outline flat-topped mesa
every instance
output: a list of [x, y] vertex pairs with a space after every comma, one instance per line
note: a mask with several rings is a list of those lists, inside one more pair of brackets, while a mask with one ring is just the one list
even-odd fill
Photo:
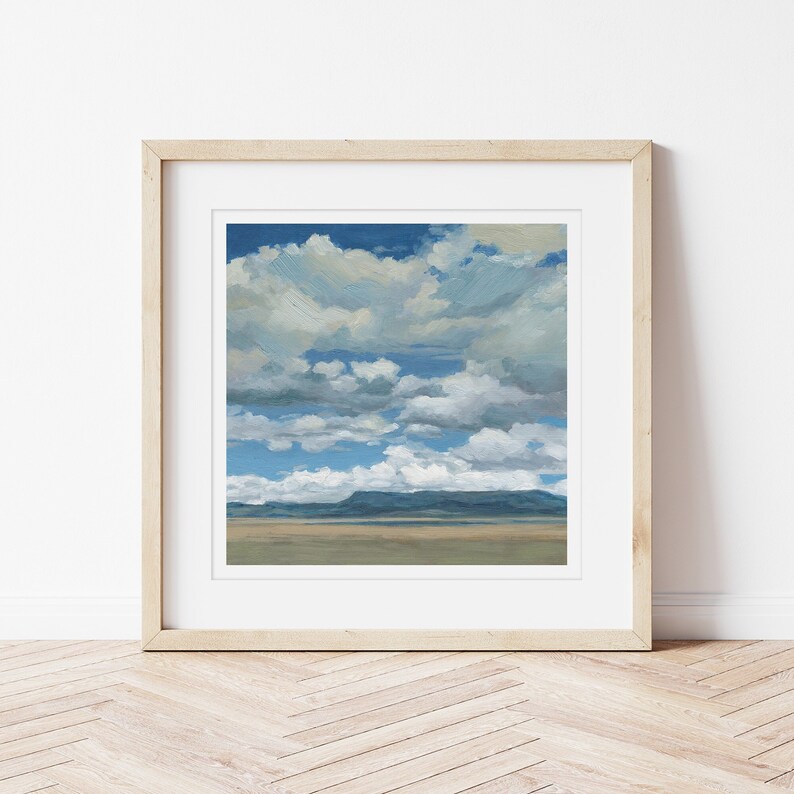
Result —
[[227, 517], [361, 517], [384, 516], [415, 517], [458, 516], [548, 516], [565, 517], [567, 513], [567, 498], [542, 490], [525, 491], [427, 491], [403, 492], [359, 491], [336, 503], [295, 503], [273, 502], [261, 505], [232, 502], [227, 504]]

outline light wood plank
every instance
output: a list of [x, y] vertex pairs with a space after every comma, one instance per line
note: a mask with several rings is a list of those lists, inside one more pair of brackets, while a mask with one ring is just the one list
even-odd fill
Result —
[[[747, 778], [741, 778], [730, 772], [665, 753], [637, 744], [627, 748], [623, 742], [596, 736], [584, 730], [579, 730], [543, 719], [533, 720], [533, 728], [541, 736], [532, 749], [545, 759], [565, 763], [584, 762], [589, 770], [599, 769], [615, 780], [633, 780], [639, 785], [664, 786], [655, 790], [666, 792], [680, 791], [682, 786], [690, 792], [698, 787], [703, 791], [734, 792], [740, 780], [742, 794], [768, 794], [763, 782]], [[567, 781], [552, 775], [549, 779], [567, 784]]]
[[759, 702], [753, 705], [741, 709], [728, 715], [732, 721], [742, 723], [748, 726], [748, 730], [767, 724], [794, 713], [794, 691], [790, 691]]
[[745, 739], [749, 739], [760, 744], [765, 749], [769, 749], [789, 740], [794, 738], [794, 714], [789, 714], [779, 719], [760, 726], [742, 735], [741, 738]]
[[[182, 681], [172, 677], [166, 677], [142, 671], [130, 671], [125, 680], [127, 685], [170, 700], [175, 702], [235, 723], [254, 726], [261, 724], [262, 714], [267, 714], [267, 723], [271, 730], [276, 731], [285, 737], [294, 726], [276, 711], [269, 711], [266, 706], [258, 705], [260, 701], [258, 695], [263, 694], [262, 700], [267, 704], [273, 697], [268, 693], [250, 692], [250, 701], [246, 703], [243, 691], [236, 696], [226, 696], [217, 688], [204, 690], [196, 688], [190, 680]], [[129, 692], [128, 687], [122, 687], [121, 691]]]
[[189, 650], [297, 650], [308, 649], [380, 651], [425, 650], [449, 650], [453, 651], [484, 650], [547, 650], [553, 648], [568, 650], [648, 650], [646, 643], [632, 630], [616, 629], [594, 630], [466, 630], [312, 630], [308, 631], [282, 630], [263, 631], [251, 630], [196, 630], [166, 629], [161, 631], [146, 644], [145, 649], [150, 651]]
[[[325, 788], [326, 794], [382, 794], [408, 786], [480, 759], [496, 755], [517, 747], [531, 744], [531, 740], [524, 734], [512, 728], [508, 728], [481, 737], [460, 743], [448, 748], [443, 752], [433, 752], [414, 759], [393, 765], [379, 771], [361, 776], [356, 779]], [[543, 759], [532, 755], [522, 756], [523, 763], [516, 768], [505, 770], [502, 774], [524, 767]], [[426, 782], [424, 790], [436, 791], [434, 778], [432, 789], [428, 789]]]
[[[564, 690], [575, 684], [591, 688], [596, 696], [608, 699], [612, 696], [631, 700], [635, 709], [643, 702], [647, 702], [657, 715], [663, 714], [666, 719], [674, 719], [690, 711], [693, 719], [706, 718], [709, 726], [723, 725], [722, 721], [708, 718], [722, 717], [735, 709], [731, 706], [708, 699], [709, 691], [701, 693], [701, 697], [667, 690], [660, 686], [650, 685], [629, 675], [624, 678], [611, 672], [603, 672], [595, 668], [582, 668], [573, 660], [559, 664], [551, 659], [528, 665], [516, 655], [511, 658], [518, 659], [518, 670], [510, 674], [531, 686], [547, 680], [549, 687], [556, 686], [558, 690]], [[730, 728], [733, 724], [728, 720], [723, 727]], [[741, 723], [736, 723], [736, 734], [740, 729]]]
[[146, 648], [162, 629], [162, 228], [162, 161], [150, 146], [143, 142], [142, 147], [142, 458], [142, 647]]
[[378, 662], [389, 659], [396, 659], [401, 664], [401, 659], [407, 655], [396, 651], [385, 652], [381, 651], [360, 651], [342, 653], [334, 657], [314, 663], [309, 666], [313, 672], [330, 673], [363, 667], [374, 662]]
[[[586, 659], [597, 664], [610, 666], [626, 673], [641, 671], [644, 676], [669, 677], [673, 679], [693, 685], [699, 683], [704, 676], [689, 666], [677, 664], [668, 660], [660, 655], [653, 654], [649, 656], [644, 653], [620, 652], [584, 652], [573, 654], [577, 660]], [[692, 687], [690, 691], [703, 691], [698, 687]]]
[[[539, 786], [536, 788], [526, 789], [526, 794], [533, 794], [536, 792], [542, 792], [545, 794], [578, 794], [573, 790], [553, 783], [543, 786]], [[517, 775], [523, 775], [520, 771]], [[533, 767], [529, 769], [532, 771]]]
[[[64, 783], [57, 783], [51, 780], [51, 785], [48, 790], [50, 794], [88, 794], [87, 789], [76, 789]], [[56, 769], [62, 769], [72, 767], [75, 765], [75, 761], [66, 766], [56, 767]], [[48, 770], [46, 774], [50, 774]]]
[[260, 658], [272, 659], [293, 664], [299, 666], [307, 667], [313, 663], [318, 663], [329, 659], [338, 657], [342, 652], [325, 652], [319, 651], [315, 652], [297, 651], [258, 651], [255, 655]]
[[794, 790], [794, 770], [769, 781], [770, 785], [787, 790]]
[[486, 661], [446, 673], [430, 676], [421, 680], [384, 688], [370, 693], [328, 705], [309, 709], [293, 717], [299, 724], [308, 728], [317, 727], [352, 717], [356, 715], [408, 701], [446, 689], [502, 673], [508, 673], [515, 665], [500, 661]]
[[44, 770], [57, 765], [69, 763], [69, 758], [55, 750], [46, 749], [19, 757], [0, 762], [0, 780], [6, 780], [29, 773]]
[[[216, 661], [218, 669], [225, 669], [231, 671], [236, 671], [245, 676], [265, 677], [267, 680], [280, 679], [296, 684], [311, 677], [312, 673], [303, 666], [299, 666], [277, 658], [271, 658], [263, 653], [223, 652], [219, 653], [207, 652]], [[299, 695], [305, 692], [303, 686], [294, 690]]]
[[758, 640], [710, 640], [706, 641], [686, 641], [686, 652], [691, 655], [695, 656], [700, 660], [711, 658], [742, 647], [756, 644]]
[[7, 684], [18, 683], [33, 678], [74, 669], [85, 668], [96, 663], [133, 656], [138, 653], [137, 644], [129, 643], [123, 643], [107, 649], [101, 645], [98, 649], [73, 655], [63, 659], [57, 659], [14, 669], [0, 674], [0, 687]]
[[[644, 725], [626, 715], [624, 719], [613, 716], [600, 717], [591, 712], [587, 721], [587, 736], [621, 743], [627, 750], [636, 745], [734, 774], [749, 780], [765, 781], [784, 771], [758, 759], [749, 760], [746, 748], [740, 749], [735, 742], [705, 734], [698, 735], [677, 730], [677, 726], [655, 726], [648, 721]], [[581, 707], [575, 708], [537, 704], [533, 707], [526, 702], [514, 708], [528, 714], [533, 712], [540, 721], [541, 736], [551, 722], [558, 728], [577, 730], [581, 724]], [[758, 747], [751, 747], [750, 751], [758, 751]]]
[[354, 756], [334, 763], [323, 765], [315, 769], [289, 776], [277, 781], [297, 794], [310, 794], [321, 789], [340, 784], [416, 758], [436, 752], [470, 740], [490, 735], [527, 721], [526, 715], [504, 710], [443, 727]]
[[[192, 789], [197, 794], [226, 794], [230, 789], [219, 786], [209, 779], [199, 783], [175, 771], [160, 769], [150, 769], [145, 765], [137, 765], [128, 759], [108, 756], [101, 764], [102, 751], [98, 750], [91, 760], [86, 763], [75, 761], [45, 771], [46, 776], [58, 784], [51, 794], [118, 794], [159, 794], [163, 793], [186, 794]], [[84, 751], [91, 747], [91, 743], [86, 741]]]
[[[523, 768], [527, 771], [519, 771], [499, 777], [489, 781], [460, 790], [466, 794], [534, 794], [534, 792], [542, 791], [546, 794], [553, 794], [553, 784], [542, 782], [530, 775], [536, 765]], [[560, 788], [557, 794], [564, 793]]]
[[[68, 794], [119, 791], [271, 792], [275, 794], [312, 794], [316, 791], [407, 791], [491, 794], [534, 792], [653, 792], [657, 794], [759, 794], [794, 786], [794, 690], [776, 691], [788, 683], [787, 667], [725, 692], [701, 680], [698, 659], [711, 660], [712, 677], [757, 674], [780, 665], [790, 648], [770, 643], [765, 650], [751, 645], [714, 645], [666, 644], [660, 652], [615, 654], [561, 653], [499, 655], [446, 653], [432, 658], [411, 653], [366, 658], [359, 666], [346, 653], [318, 659], [314, 654], [185, 654], [171, 655], [135, 654], [124, 669], [68, 681], [76, 667], [24, 679], [25, 691], [0, 696], [0, 704], [16, 706], [0, 712], [0, 718], [12, 723], [0, 728], [0, 793], [45, 785]], [[333, 722], [293, 732], [303, 713], [310, 722], [331, 717]], [[90, 683], [106, 683], [118, 674], [125, 680], [95, 690], [75, 691]], [[305, 687], [320, 679], [335, 681], [338, 685], [308, 693]], [[311, 670], [311, 666], [345, 658], [335, 670]], [[99, 643], [84, 654], [112, 654], [115, 648]], [[102, 668], [114, 659], [85, 665], [84, 672]], [[316, 706], [316, 693], [326, 693], [332, 702]], [[479, 674], [462, 684], [456, 677], [474, 670]], [[747, 705], [720, 702], [731, 694]], [[70, 656], [41, 664], [72, 664]], [[349, 679], [358, 666], [363, 677]], [[90, 706], [92, 696], [106, 699]]]
[[[251, 689], [257, 692], [257, 701], [270, 710], [286, 716], [297, 712], [300, 708], [291, 700], [305, 693], [305, 686], [295, 678], [303, 675], [295, 665], [292, 676], [287, 676], [275, 663], [252, 654], [227, 656], [223, 654], [212, 660], [213, 677], [208, 682], [205, 674], [208, 659], [204, 654], [192, 653], [174, 654], [145, 654], [136, 665], [136, 670], [142, 673], [151, 673], [183, 681], [193, 681], [199, 687], [219, 690], [237, 697], [244, 691]], [[131, 672], [126, 674], [129, 679], [135, 674]], [[249, 696], [240, 699], [251, 701]], [[261, 689], [256, 684], [263, 684]]]
[[92, 713], [124, 730], [167, 743], [179, 740], [180, 746], [189, 747], [195, 743], [210, 739], [216, 746], [247, 746], [254, 755], [265, 755], [274, 758], [304, 749], [299, 743], [281, 737], [278, 726], [270, 722], [267, 712], [261, 712], [255, 721], [244, 717], [237, 721], [229, 716], [223, 718], [214, 713], [133, 687], [126, 686], [113, 689], [113, 699], [92, 708]]
[[[341, 685], [324, 689], [316, 693], [300, 696], [296, 699], [303, 708], [314, 708], [347, 700], [376, 692], [391, 687], [412, 682], [417, 682], [436, 674], [445, 673], [499, 657], [502, 652], [484, 652], [480, 653], [468, 652], [470, 653], [452, 654], [436, 659], [413, 665], [408, 665], [386, 673]], [[516, 665], [510, 665], [508, 669], [513, 669]]]
[[0, 728], [2, 728], [42, 717], [80, 709], [107, 701], [111, 697], [100, 690], [55, 699], [9, 711], [0, 714]]
[[784, 641], [771, 641], [754, 643], [698, 662], [690, 666], [691, 670], [699, 673], [701, 679], [760, 661], [766, 658], [794, 647], [794, 642], [788, 640]]
[[633, 382], [632, 466], [633, 476], [632, 522], [633, 610], [632, 624], [635, 633], [646, 649], [652, 647], [652, 573], [651, 564], [652, 542], [652, 292], [651, 270], [652, 194], [651, 188], [652, 170], [652, 145], [649, 140], [632, 158], [632, 248], [633, 332], [632, 336]]
[[468, 699], [450, 706], [443, 707], [392, 723], [382, 725], [367, 732], [336, 740], [288, 755], [284, 759], [297, 769], [312, 769], [402, 741], [441, 728], [457, 724], [483, 715], [495, 713], [521, 702], [524, 696], [515, 686], [501, 691]]
[[0, 698], [0, 723], [3, 723], [3, 714], [9, 711], [55, 700], [72, 695], [76, 695], [95, 691], [119, 682], [119, 677], [113, 674], [95, 676], [66, 683], [54, 685], [35, 690]]
[[757, 743], [737, 736], [746, 726], [739, 722], [734, 723], [724, 719], [648, 700], [630, 691], [626, 692], [588, 692], [586, 687], [578, 684], [555, 690], [529, 683], [521, 689], [527, 698], [514, 708], [530, 715], [540, 716], [553, 712], [555, 716], [568, 712], [593, 713], [595, 719], [612, 720], [628, 731], [634, 726], [641, 730], [650, 728], [651, 732], [657, 732], [656, 725], [664, 725], [664, 736], [684, 742], [696, 740], [699, 745], [705, 745], [714, 749], [745, 753], [749, 756], [766, 749]]
[[[12, 677], [14, 670], [28, 669], [47, 662], [59, 661], [90, 652], [97, 651], [96, 644], [91, 641], [81, 641], [63, 646], [55, 644], [44, 643], [29, 654], [7, 658], [0, 661], [0, 675]], [[115, 643], [111, 647], [115, 647], [123, 643]]]
[[0, 699], [13, 695], [19, 695], [44, 689], [49, 687], [81, 681], [88, 681], [97, 677], [119, 672], [130, 667], [131, 663], [129, 656], [123, 656], [119, 658], [107, 661], [102, 661], [73, 668], [49, 673], [0, 684]]
[[88, 733], [85, 727], [87, 723], [82, 725], [65, 727], [60, 729], [38, 734], [28, 737], [18, 739], [0, 744], [0, 761], [5, 761], [43, 750], [61, 747], [87, 738]]
[[631, 160], [648, 145], [648, 140], [561, 140], [547, 141], [533, 140], [346, 140], [342, 141], [258, 140], [149, 140], [144, 143], [162, 160], [307, 160], [311, 161], [336, 160], [424, 160], [445, 161], [468, 160], [574, 160]]
[[484, 679], [441, 690], [426, 696], [412, 699], [366, 713], [359, 714], [318, 727], [291, 734], [289, 738], [313, 747], [328, 742], [356, 735], [380, 726], [401, 721], [405, 719], [476, 698], [480, 696], [519, 686], [519, 682], [502, 675], [495, 675]]
[[531, 767], [539, 762], [537, 756], [531, 753], [531, 744], [516, 747], [472, 762], [433, 776], [429, 778], [395, 790], [401, 794], [416, 794], [430, 790], [435, 794], [452, 794], [461, 791], [461, 787], [474, 783], [485, 782], [512, 772]]
[[[353, 666], [348, 666], [308, 678], [302, 681], [308, 694], [319, 692], [346, 684], [359, 682], [375, 676], [401, 669], [409, 669], [416, 665], [453, 655], [453, 652], [443, 651], [441, 652], [418, 652], [396, 653], [387, 654], [385, 658], [378, 658], [362, 664]], [[362, 652], [354, 655], [366, 655]]]
[[[172, 763], [169, 754], [142, 742], [131, 743], [119, 748], [109, 731], [104, 734], [102, 744], [90, 738], [74, 746], [70, 754], [74, 759], [93, 771], [100, 771], [98, 778], [106, 787], [97, 791], [122, 791], [155, 792], [166, 791], [170, 794], [194, 794], [198, 792], [220, 792], [225, 790], [211, 778], [203, 778], [197, 773], [191, 759], [184, 758], [180, 763]], [[63, 767], [48, 771], [47, 776], [57, 781], [64, 778], [69, 783], [69, 763]]]
[[578, 655], [570, 654], [528, 654], [518, 653], [508, 658], [514, 659], [520, 670], [525, 671], [528, 675], [539, 674], [555, 676], [559, 670], [564, 669], [566, 673], [575, 676], [587, 676], [598, 685], [636, 688], [637, 690], [655, 694], [659, 700], [687, 704], [706, 713], [722, 715], [734, 710], [728, 706], [709, 699], [713, 695], [721, 694], [724, 690], [703, 683], [682, 681], [637, 664], [622, 665], [604, 663]]
[[65, 648], [83, 642], [79, 640], [69, 640], [51, 641], [33, 640], [20, 643], [10, 643], [0, 646], [0, 660], [4, 660], [21, 656], [29, 656], [43, 650], [56, 647]]
[[788, 770], [794, 769], [794, 738], [757, 756], [755, 760], [777, 767]]
[[716, 696], [714, 700], [740, 708], [754, 704], [758, 702], [794, 689], [794, 669], [788, 669], [721, 694]]
[[561, 791], [579, 794], [623, 794], [638, 792], [657, 794], [702, 794], [702, 790], [695, 786], [681, 783], [658, 776], [665, 781], [653, 783], [647, 778], [641, 780], [629, 766], [609, 758], [603, 764], [591, 756], [584, 757], [572, 752], [567, 760], [546, 760], [528, 770], [545, 779], [555, 781], [547, 786], [534, 789], [540, 794], [553, 791], [555, 786], [561, 787]]
[[0, 781], [0, 794], [30, 794], [33, 792], [44, 791], [48, 790], [54, 794], [54, 783], [38, 773], [29, 773]]
[[170, 740], [167, 733], [151, 731], [145, 734], [139, 730], [131, 731], [116, 724], [101, 721], [87, 724], [90, 742], [69, 749], [69, 755], [85, 763], [94, 753], [103, 752], [114, 758], [134, 758], [142, 765], [147, 765], [155, 770], [178, 771], [180, 776], [193, 779], [195, 786], [202, 786], [208, 782], [226, 790], [243, 791], [253, 794], [283, 772], [278, 766], [271, 765], [269, 756], [255, 748], [234, 747], [231, 743], [217, 744], [210, 739], [182, 743]]
[[774, 674], [794, 668], [794, 647], [787, 650], [737, 668], [702, 679], [701, 683], [711, 686], [718, 687], [726, 690], [740, 687]]
[[49, 715], [17, 723], [4, 727], [0, 726], [0, 744], [35, 736], [68, 727], [80, 725], [98, 719], [87, 707]]

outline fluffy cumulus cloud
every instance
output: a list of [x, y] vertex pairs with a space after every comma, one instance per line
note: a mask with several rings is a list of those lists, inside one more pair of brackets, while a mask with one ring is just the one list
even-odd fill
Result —
[[[564, 260], [552, 267], [538, 266], [550, 252], [540, 245], [519, 253], [493, 253], [464, 226], [450, 232], [417, 255], [398, 260], [361, 250], [341, 250], [326, 237], [314, 234], [302, 246], [264, 247], [254, 254], [232, 260], [227, 267], [228, 380], [230, 389], [257, 388], [256, 374], [271, 362], [277, 366], [311, 348], [321, 350], [343, 349], [366, 355], [378, 350], [411, 353], [417, 346], [455, 349], [466, 359], [495, 362], [510, 356], [513, 370], [560, 368], [560, 344], [565, 338], [565, 290], [566, 268]], [[549, 236], [548, 225], [524, 226], [523, 237], [534, 234], [542, 241]]]
[[336, 471], [326, 466], [312, 471], [298, 470], [277, 481], [253, 475], [227, 477], [227, 500], [258, 504], [269, 502], [336, 502], [358, 491], [415, 491], [428, 490], [459, 491], [530, 490], [541, 488], [561, 494], [565, 494], [565, 480], [550, 486], [544, 483], [539, 473], [565, 473], [564, 430], [534, 425], [515, 425], [509, 432], [484, 430], [459, 447], [440, 453], [420, 444], [392, 445], [386, 448], [383, 461], [368, 467], [356, 466], [347, 471]]
[[[298, 449], [306, 454], [304, 463], [278, 481], [253, 473], [228, 478], [228, 499], [236, 501], [335, 501], [357, 490], [520, 490], [541, 487], [563, 493], [564, 481], [542, 479], [542, 475], [565, 476], [565, 430], [546, 418], [566, 416], [567, 255], [565, 226], [484, 224], [431, 228], [423, 242], [401, 258], [383, 255], [377, 246], [340, 246], [324, 233], [309, 234], [299, 243], [269, 244], [227, 264], [227, 395], [231, 409], [226, 423], [231, 456], [237, 442], [258, 442], [267, 456]], [[337, 471], [328, 455], [358, 443], [382, 449], [381, 461]], [[441, 444], [450, 433], [454, 447]], [[434, 439], [441, 450], [427, 446]]]
[[550, 394], [528, 393], [514, 385], [501, 383], [499, 379], [487, 374], [472, 374], [469, 370], [430, 382], [429, 393], [408, 397], [398, 418], [408, 424], [441, 428], [474, 430], [490, 425], [499, 426], [510, 425], [517, 419], [528, 419], [551, 414], [563, 405], [562, 394]]
[[227, 417], [227, 440], [232, 441], [263, 441], [271, 451], [286, 451], [297, 443], [305, 452], [320, 452], [345, 442], [365, 443], [372, 446], [380, 443], [381, 437], [399, 429], [399, 425], [385, 420], [378, 414], [365, 414], [350, 418], [336, 416], [324, 417], [312, 414], [306, 414], [280, 421], [270, 419], [263, 415], [246, 412], [233, 411]]

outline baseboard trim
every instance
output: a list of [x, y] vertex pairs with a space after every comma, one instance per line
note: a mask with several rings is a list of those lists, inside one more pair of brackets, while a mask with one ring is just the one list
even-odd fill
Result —
[[655, 593], [653, 597], [653, 633], [655, 639], [794, 639], [794, 595], [774, 595], [699, 593]]
[[[654, 639], [794, 639], [794, 595], [739, 595], [708, 593], [655, 593], [653, 599]], [[0, 596], [0, 639], [140, 639], [141, 602], [139, 597], [110, 597]]]
[[137, 597], [111, 596], [107, 597], [0, 596], [0, 639], [14, 640], [43, 639], [57, 640], [66, 639], [139, 639], [141, 622], [141, 599]]

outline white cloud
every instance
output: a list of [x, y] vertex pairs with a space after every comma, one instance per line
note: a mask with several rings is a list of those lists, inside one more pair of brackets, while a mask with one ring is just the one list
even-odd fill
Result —
[[471, 436], [466, 444], [454, 450], [455, 454], [464, 459], [480, 465], [497, 465], [501, 467], [527, 465], [542, 470], [548, 474], [564, 473], [567, 454], [565, 429], [541, 423], [520, 424], [516, 423], [508, 431], [492, 428], [484, 428]]
[[[564, 306], [565, 267], [536, 268], [527, 264], [558, 248], [565, 235], [560, 226], [492, 226], [457, 227], [416, 255], [399, 260], [360, 250], [342, 250], [324, 236], [314, 235], [302, 245], [263, 247], [256, 253], [233, 260], [227, 267], [228, 380], [233, 388], [252, 375], [256, 359], [235, 356], [232, 351], [256, 349], [263, 363], [298, 357], [308, 348], [349, 350], [363, 354], [391, 350], [410, 352], [416, 344], [445, 348], [469, 358], [498, 361], [506, 355], [519, 358], [564, 355], [564, 317], [553, 317], [548, 310], [560, 304], [553, 290], [561, 291]], [[493, 241], [504, 253], [486, 255], [477, 245]], [[526, 305], [543, 304], [539, 310], [528, 314]], [[522, 246], [533, 245], [531, 255]]]
[[[339, 249], [328, 237], [314, 235], [303, 244], [267, 247], [227, 265], [227, 384], [230, 401], [261, 406], [318, 405], [313, 414], [276, 420], [239, 410], [228, 418], [229, 441], [257, 440], [276, 453], [298, 444], [308, 453], [321, 452], [340, 443], [390, 443], [383, 462], [341, 473], [327, 469], [294, 472], [278, 482], [254, 476], [229, 478], [230, 494], [253, 494], [256, 500], [334, 501], [356, 490], [520, 490], [543, 486], [539, 474], [565, 474], [565, 431], [535, 422], [544, 415], [564, 416], [566, 405], [566, 266], [534, 267], [546, 254], [566, 247], [564, 227], [553, 225], [516, 226], [470, 225], [452, 229], [413, 256], [398, 260], [364, 251]], [[465, 371], [443, 377], [400, 376], [400, 366], [387, 358], [387, 351], [411, 355], [420, 348], [442, 358], [465, 360]], [[404, 439], [439, 436], [442, 429], [465, 429], [474, 433], [464, 445], [448, 452], [437, 452]], [[304, 354], [310, 349], [349, 351], [344, 359], [309, 364]], [[389, 409], [400, 413], [394, 422], [376, 413]], [[564, 481], [547, 490], [564, 492]], [[482, 247], [496, 245], [497, 254]]]
[[427, 437], [437, 437], [442, 434], [441, 430], [436, 426], [432, 425], [417, 423], [410, 423], [405, 428], [405, 433], [411, 435], [419, 435]]
[[330, 379], [336, 378], [344, 372], [345, 368], [345, 364], [342, 361], [336, 360], [328, 362], [317, 362], [312, 369], [315, 372], [323, 375]]
[[[270, 364], [257, 374], [238, 379], [229, 389], [229, 399], [242, 403], [257, 403], [265, 407], [270, 404], [287, 405], [291, 403], [323, 405], [345, 414], [361, 415], [389, 409], [399, 410], [398, 421], [411, 425], [438, 428], [476, 430], [488, 426], [506, 429], [515, 423], [526, 423], [548, 415], [564, 416], [566, 408], [565, 390], [549, 393], [528, 391], [510, 383], [502, 362], [467, 362], [466, 370], [445, 377], [425, 378], [410, 374], [399, 377], [399, 365], [384, 358], [373, 362], [353, 361], [350, 365], [353, 374], [346, 373], [344, 364], [339, 361], [315, 364], [311, 369], [302, 358], [289, 358], [284, 366]], [[422, 434], [417, 426], [408, 432]]]
[[369, 381], [375, 380], [376, 378], [381, 377], [389, 381], [396, 381], [400, 368], [396, 363], [381, 357], [374, 362], [356, 361], [351, 361], [350, 366], [353, 373], [356, 377]]
[[423, 282], [415, 296], [407, 299], [403, 306], [405, 314], [409, 316], [413, 315], [418, 318], [426, 318], [434, 316], [442, 312], [449, 307], [450, 301], [435, 297], [438, 290], [438, 282], [434, 279]]
[[462, 262], [472, 253], [475, 242], [470, 235], [465, 225], [450, 232], [434, 243], [426, 257], [427, 266], [433, 267], [442, 272], [447, 272]]
[[238, 441], [256, 441], [265, 442], [270, 450], [275, 452], [289, 450], [295, 442], [306, 452], [318, 453], [344, 442], [365, 443], [371, 445], [380, 443], [381, 437], [393, 432], [400, 427], [396, 424], [385, 420], [378, 414], [364, 414], [353, 417], [305, 415], [280, 421], [271, 420], [264, 416], [246, 412], [227, 415], [227, 440], [231, 442]]
[[442, 392], [439, 396], [420, 395], [408, 399], [399, 419], [403, 422], [435, 425], [441, 427], [458, 427], [469, 428], [478, 426], [484, 414], [493, 406], [519, 406], [531, 399], [530, 395], [515, 386], [501, 384], [499, 380], [489, 375], [477, 375], [466, 371], [433, 380]]
[[[393, 445], [386, 448], [384, 460], [370, 467], [357, 466], [348, 471], [335, 471], [325, 467], [312, 471], [296, 471], [279, 480], [249, 475], [227, 477], [227, 500], [259, 504], [276, 501], [295, 502], [334, 502], [342, 500], [357, 491], [386, 491], [409, 492], [423, 490], [469, 491], [522, 490], [540, 489], [558, 493], [565, 493], [565, 480], [550, 486], [543, 483], [540, 474], [565, 474], [564, 463], [553, 459], [545, 448], [545, 442], [555, 446], [564, 436], [564, 430], [537, 425], [516, 426], [498, 438], [481, 437], [472, 444], [474, 437], [464, 446], [444, 452], [438, 452], [423, 446]], [[531, 451], [522, 437], [544, 445]], [[510, 458], [500, 459], [498, 453], [500, 447], [510, 452]]]

